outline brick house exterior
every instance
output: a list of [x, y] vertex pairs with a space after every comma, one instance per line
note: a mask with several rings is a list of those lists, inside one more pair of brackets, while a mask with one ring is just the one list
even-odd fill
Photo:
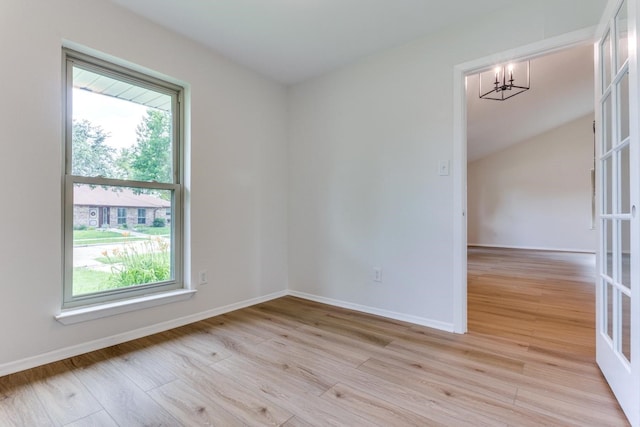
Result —
[[171, 216], [171, 202], [150, 194], [135, 194], [131, 189], [114, 187], [106, 188], [98, 186], [81, 185], [74, 187], [74, 193], [73, 226], [97, 227], [119, 227], [152, 226], [155, 218], [164, 219], [166, 224], [170, 224]]

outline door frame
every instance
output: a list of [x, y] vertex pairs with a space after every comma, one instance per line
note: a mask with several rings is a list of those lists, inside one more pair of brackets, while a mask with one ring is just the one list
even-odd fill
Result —
[[453, 278], [453, 330], [457, 333], [467, 333], [467, 195], [466, 191], [467, 177], [467, 131], [466, 118], [467, 108], [466, 85], [466, 76], [491, 69], [499, 63], [532, 59], [572, 47], [596, 42], [596, 26], [568, 33], [460, 64], [455, 66], [453, 72], [453, 99], [454, 103], [453, 122], [453, 174], [454, 207]]

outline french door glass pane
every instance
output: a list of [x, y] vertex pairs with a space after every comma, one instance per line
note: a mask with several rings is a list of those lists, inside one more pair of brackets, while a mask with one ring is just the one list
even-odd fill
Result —
[[604, 228], [603, 230], [605, 234], [604, 239], [606, 246], [605, 250], [606, 258], [603, 264], [604, 269], [603, 273], [609, 277], [613, 278], [613, 226], [612, 228], [613, 220], [604, 220]]
[[627, 11], [627, 3], [628, 2], [624, 1], [616, 17], [616, 24], [617, 34], [616, 34], [618, 50], [617, 51], [617, 58], [616, 65], [617, 69], [620, 69], [628, 57], [628, 34]]
[[[73, 191], [73, 296], [96, 293], [116, 289], [134, 287], [173, 280], [174, 273], [171, 267], [173, 229], [167, 224], [166, 211], [172, 208], [173, 190], [136, 188], [81, 184], [75, 184]], [[138, 215], [140, 208], [146, 212], [146, 226], [138, 226]], [[124, 213], [125, 223], [119, 224], [118, 220]]]
[[603, 212], [605, 214], [613, 214], [613, 209], [612, 190], [614, 180], [613, 179], [613, 161], [611, 155], [603, 161], [602, 175], [603, 174], [602, 190], [603, 194], [603, 203], [604, 201]]
[[602, 112], [603, 116], [602, 119], [602, 154], [604, 155], [610, 151], [612, 147], [612, 122], [611, 118], [612, 108], [612, 98], [609, 94], [602, 104]]
[[620, 130], [618, 141], [620, 143], [629, 137], [629, 73], [626, 72], [618, 84], [618, 98], [620, 106], [618, 118], [619, 122]]
[[604, 92], [609, 85], [611, 81], [612, 72], [611, 69], [611, 61], [612, 57], [611, 48], [611, 40], [610, 33], [608, 33], [603, 40], [601, 47], [602, 78], [602, 91]]
[[631, 327], [630, 329], [631, 321], [631, 299], [625, 294], [621, 293], [621, 349], [622, 353], [629, 363], [631, 360]]
[[613, 308], [614, 304], [613, 298], [614, 294], [613, 287], [609, 283], [605, 283], [605, 287], [606, 291], [605, 295], [604, 308], [606, 311], [606, 327], [605, 329], [608, 336], [613, 341]]
[[620, 202], [619, 213], [624, 214], [631, 214], [630, 191], [630, 179], [629, 175], [630, 167], [630, 148], [628, 144], [622, 148], [619, 153], [619, 160], [618, 171], [620, 188], [619, 189], [619, 200]]
[[630, 240], [631, 236], [630, 231], [631, 225], [630, 221], [624, 220], [621, 223], [621, 236], [620, 240], [621, 252], [619, 257], [620, 259], [620, 276], [618, 281], [626, 287], [630, 289], [631, 267], [631, 262], [630, 264], [631, 255]]

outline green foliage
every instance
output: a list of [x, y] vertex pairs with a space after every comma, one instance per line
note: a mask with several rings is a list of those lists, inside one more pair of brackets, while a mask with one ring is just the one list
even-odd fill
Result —
[[132, 167], [132, 162], [133, 148], [121, 148], [117, 154], [116, 159], [115, 157], [114, 165], [118, 173], [119, 178], [124, 179], [128, 179], [133, 176]]
[[171, 116], [168, 112], [152, 109], [148, 109], [147, 114], [137, 128], [137, 144], [130, 153], [131, 176], [134, 180], [145, 181], [172, 182], [172, 177]]
[[117, 263], [121, 261], [121, 257], [109, 256], [102, 256], [104, 257], [100, 257], [94, 258], [94, 260], [103, 264], [113, 264]]
[[[142, 181], [172, 182], [172, 154], [171, 113], [154, 109], [148, 109], [145, 116], [136, 128], [137, 143], [134, 147], [117, 149], [105, 144], [110, 135], [100, 127], [86, 120], [73, 120], [72, 149], [72, 171], [74, 175], [94, 177], [99, 176], [118, 179], [130, 179]], [[164, 198], [170, 197], [165, 191], [158, 195]]]
[[88, 229], [87, 228], [87, 226], [82, 224], [78, 224], [80, 225], [75, 225], [73, 226], [73, 230], [77, 230], [80, 231]]
[[106, 250], [103, 254], [111, 265], [112, 274], [109, 280], [111, 287], [116, 288], [165, 281], [170, 279], [170, 267], [169, 244], [161, 238], [155, 238], [136, 244], [132, 244], [126, 245], [122, 248], [113, 249], [110, 255]]
[[113, 178], [117, 178], [117, 171], [114, 158], [115, 154], [115, 149], [105, 144], [105, 140], [109, 135], [100, 126], [96, 126], [85, 120], [74, 120], [72, 131], [72, 174], [82, 176], [92, 177], [101, 176]]
[[164, 218], [155, 218], [153, 221], [153, 227], [157, 227], [155, 228], [161, 227], [165, 227], [166, 222]]

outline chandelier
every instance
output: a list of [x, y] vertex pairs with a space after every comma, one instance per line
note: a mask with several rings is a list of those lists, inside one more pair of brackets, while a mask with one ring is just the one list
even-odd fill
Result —
[[492, 70], [483, 73], [479, 73], [479, 98], [484, 99], [503, 101], [523, 92], [530, 89], [530, 61], [499, 66]]

